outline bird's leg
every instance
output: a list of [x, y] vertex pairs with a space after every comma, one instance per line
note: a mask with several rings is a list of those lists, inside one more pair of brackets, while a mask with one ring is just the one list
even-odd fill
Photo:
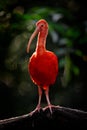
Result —
[[48, 106], [51, 113], [52, 115], [52, 106], [49, 99], [49, 86], [48, 86], [45, 91], [45, 94]]
[[39, 112], [41, 105], [41, 103], [42, 91], [41, 87], [39, 85], [38, 88], [38, 93], [39, 95], [38, 104], [36, 108]]
[[41, 100], [42, 94], [42, 90], [40, 86], [38, 86], [38, 92], [39, 96], [38, 103], [37, 107], [31, 112], [30, 111], [30, 115], [33, 115], [36, 111], [40, 111], [41, 105]]

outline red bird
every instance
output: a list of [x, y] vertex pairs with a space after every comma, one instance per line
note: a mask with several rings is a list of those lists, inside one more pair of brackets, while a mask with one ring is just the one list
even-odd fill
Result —
[[52, 108], [51, 108], [52, 106], [49, 99], [49, 88], [51, 84], [52, 86], [55, 82], [58, 72], [58, 59], [57, 57], [53, 52], [46, 50], [46, 40], [48, 33], [48, 23], [43, 19], [39, 20], [36, 24], [36, 28], [34, 32], [30, 38], [30, 39], [27, 46], [27, 53], [29, 53], [29, 51], [30, 45], [34, 37], [38, 34], [38, 38], [35, 52], [34, 52], [30, 58], [28, 65], [28, 69], [30, 76], [32, 80], [38, 87], [39, 97], [38, 104], [36, 108], [33, 112], [35, 112], [37, 110], [39, 111], [40, 109], [42, 93], [42, 90], [44, 90], [47, 102], [49, 108], [51, 113], [52, 113]]

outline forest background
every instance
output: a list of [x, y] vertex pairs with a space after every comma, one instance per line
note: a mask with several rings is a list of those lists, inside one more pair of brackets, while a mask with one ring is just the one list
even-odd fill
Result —
[[[35, 28], [35, 23], [40, 19], [44, 19], [48, 21], [49, 27], [49, 31], [47, 39], [47, 43], [46, 45], [47, 49], [53, 51], [57, 55], [59, 62], [59, 72], [55, 84], [50, 87], [50, 99], [52, 104], [57, 105], [69, 107], [82, 110], [87, 111], [87, 74], [86, 76], [87, 70], [87, 12], [87, 7], [85, 1], [79, 0], [53, 0], [49, 1], [49, 0], [45, 1], [27, 0], [13, 0], [15, 1], [9, 0], [0, 0], [0, 119], [16, 116], [28, 113], [36, 107], [38, 99], [38, 95], [37, 86], [33, 84], [30, 78], [27, 67], [29, 58], [35, 50], [36, 42], [37, 39], [34, 40], [31, 46], [29, 55], [26, 53], [26, 49], [29, 38], [34, 30]], [[43, 107], [47, 105], [43, 95], [42, 104]]]

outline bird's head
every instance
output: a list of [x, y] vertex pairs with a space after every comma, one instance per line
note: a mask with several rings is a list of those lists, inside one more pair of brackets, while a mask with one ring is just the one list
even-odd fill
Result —
[[39, 20], [36, 24], [36, 28], [38, 28], [38, 32], [43, 32], [47, 30], [48, 30], [48, 23], [43, 19]]
[[32, 35], [31, 36], [28, 43], [27, 48], [27, 53], [29, 53], [29, 51], [30, 45], [32, 41], [38, 33], [41, 33], [43, 37], [45, 34], [45, 37], [48, 33], [48, 22], [47, 24], [46, 20], [42, 19], [40, 20], [36, 23], [36, 28]]

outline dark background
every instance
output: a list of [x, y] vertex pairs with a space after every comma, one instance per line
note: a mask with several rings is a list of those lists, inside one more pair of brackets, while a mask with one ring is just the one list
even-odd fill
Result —
[[[44, 19], [48, 21], [49, 27], [49, 33], [47, 38], [47, 42], [46, 46], [48, 50], [52, 51], [58, 56], [59, 62], [59, 72], [56, 81], [54, 85], [50, 87], [50, 93], [49, 91], [51, 103], [55, 105], [59, 105], [87, 111], [87, 7], [85, 1], [79, 0], [81, 1], [75, 0], [49, 0], [45, 1], [27, 0], [3, 0], [5, 1], [0, 0], [0, 119], [11, 117], [28, 113], [33, 110], [36, 106], [38, 101], [38, 95], [37, 86], [33, 84], [28, 73], [27, 67], [29, 58], [35, 50], [36, 38], [32, 43], [29, 54], [26, 53], [26, 49], [28, 41], [30, 36], [33, 32], [35, 28], [35, 23], [40, 19]], [[43, 94], [42, 105], [43, 107], [47, 105]]]

